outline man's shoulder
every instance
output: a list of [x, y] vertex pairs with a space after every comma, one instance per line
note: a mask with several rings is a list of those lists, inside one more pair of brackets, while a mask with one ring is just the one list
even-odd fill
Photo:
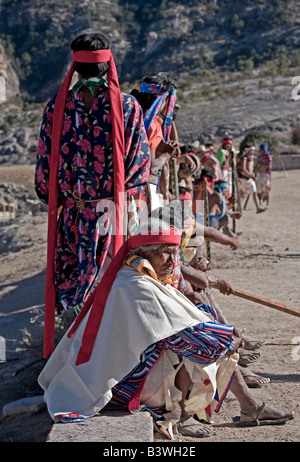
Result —
[[130, 281], [134, 281], [135, 282], [140, 280], [143, 278], [143, 274], [139, 272], [134, 268], [130, 266], [126, 265], [122, 266], [118, 273], [117, 277], [119, 281], [120, 284], [125, 283]]
[[112, 294], [124, 296], [128, 296], [136, 298], [140, 298], [143, 293], [143, 297], [148, 298], [153, 296], [153, 292], [157, 291], [155, 284], [150, 283], [152, 282], [150, 277], [140, 273], [133, 268], [127, 266], [123, 266], [119, 271], [114, 282]]

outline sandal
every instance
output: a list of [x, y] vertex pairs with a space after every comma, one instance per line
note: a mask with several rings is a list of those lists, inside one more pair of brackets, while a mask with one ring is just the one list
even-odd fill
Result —
[[240, 347], [239, 352], [239, 358], [238, 363], [240, 366], [247, 367], [249, 363], [250, 364], [256, 362], [260, 357], [260, 352], [250, 352], [252, 353], [246, 352], [248, 351]]
[[248, 351], [250, 351], [259, 350], [265, 343], [265, 341], [261, 341], [255, 340], [248, 336], [244, 336], [243, 334], [242, 339], [244, 341], [244, 345], [243, 348]]
[[243, 411], [241, 411], [241, 416], [234, 419], [234, 420], [239, 427], [252, 427], [256, 426], [277, 425], [282, 425], [286, 423], [288, 421], [294, 419], [293, 415], [271, 419], [271, 418], [267, 419], [263, 419], [259, 420], [260, 415], [261, 415], [265, 408], [266, 404], [265, 402], [264, 402], [258, 412], [256, 416], [257, 417], [254, 417]]

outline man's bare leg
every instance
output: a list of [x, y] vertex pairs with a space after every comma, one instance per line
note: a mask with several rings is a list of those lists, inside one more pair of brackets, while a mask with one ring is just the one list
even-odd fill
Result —
[[274, 421], [274, 425], [279, 419], [292, 419], [294, 414], [293, 411], [286, 410], [282, 411], [274, 408], [266, 404], [263, 408], [264, 403], [255, 397], [249, 389], [243, 377], [239, 368], [237, 368], [236, 374], [231, 386], [230, 390], [236, 397], [240, 405], [241, 411], [241, 417], [240, 421], [255, 422], [256, 418], [260, 421], [267, 420]]
[[259, 213], [265, 211], [265, 209], [264, 209], [259, 206], [259, 202], [258, 197], [256, 192], [252, 194], [253, 200], [255, 204], [257, 213]]
[[212, 436], [213, 433], [211, 427], [208, 426], [199, 422], [192, 416], [186, 413], [184, 407], [184, 403], [190, 387], [192, 383], [189, 375], [186, 370], [184, 365], [182, 365], [179, 370], [176, 376], [175, 381], [175, 385], [182, 393], [182, 399], [179, 403], [181, 407], [181, 417], [180, 421], [177, 425], [177, 428], [180, 434], [184, 436], [188, 436], [198, 438], [200, 438]]

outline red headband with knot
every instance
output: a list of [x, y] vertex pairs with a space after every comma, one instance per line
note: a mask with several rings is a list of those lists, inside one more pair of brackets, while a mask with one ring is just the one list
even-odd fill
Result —
[[129, 252], [141, 246], [157, 244], [166, 244], [179, 246], [181, 242], [181, 235], [177, 229], [168, 229], [159, 231], [150, 231], [146, 234], [138, 234], [129, 238], [122, 246], [106, 270], [100, 282], [94, 291], [89, 297], [73, 324], [67, 335], [70, 338], [74, 333], [91, 306], [92, 306], [84, 332], [82, 339], [81, 347], [77, 356], [76, 365], [78, 365], [89, 361], [97, 334], [102, 318], [109, 293], [116, 276]]
[[89, 50], [72, 51], [72, 58], [73, 62], [94, 63], [98, 63], [109, 62], [111, 57], [112, 57], [111, 50], [109, 49], [101, 49], [103, 50], [87, 51]]
[[226, 145], [227, 144], [232, 144], [232, 140], [228, 139], [224, 139], [222, 142], [222, 146]]
[[51, 150], [49, 184], [48, 217], [47, 265], [46, 272], [45, 310], [44, 345], [44, 357], [46, 358], [53, 352], [54, 348], [55, 316], [56, 293], [54, 275], [55, 249], [56, 244], [57, 222], [58, 196], [58, 172], [60, 145], [64, 116], [65, 103], [75, 68], [75, 62], [96, 63], [109, 62], [109, 68], [107, 74], [111, 107], [112, 121], [113, 149], [113, 169], [114, 191], [114, 199], [116, 215], [116, 234], [113, 240], [113, 255], [115, 255], [123, 242], [124, 183], [125, 181], [124, 164], [124, 120], [122, 103], [117, 72], [111, 52], [108, 48], [104, 50], [88, 51], [85, 50], [72, 53], [72, 63], [68, 72], [58, 92], [54, 107]]

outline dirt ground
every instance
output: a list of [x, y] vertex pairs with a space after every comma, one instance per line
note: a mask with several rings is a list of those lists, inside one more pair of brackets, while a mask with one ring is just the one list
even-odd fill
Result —
[[[236, 224], [239, 235], [239, 249], [235, 251], [218, 244], [211, 244], [212, 266], [211, 273], [224, 278], [234, 287], [300, 310], [300, 244], [299, 240], [300, 224], [299, 203], [300, 171], [295, 170], [286, 172], [273, 172], [272, 181], [271, 201], [268, 210], [261, 214], [256, 214], [253, 201], [249, 201], [243, 216]], [[238, 402], [230, 392], [219, 413], [214, 416], [214, 436], [201, 440], [201, 444], [208, 442], [300, 442], [300, 410], [299, 395], [300, 373], [300, 318], [232, 295], [226, 296], [214, 291], [215, 297], [231, 324], [241, 329], [245, 328], [248, 335], [265, 341], [259, 360], [251, 365], [250, 370], [271, 380], [269, 384], [250, 391], [257, 397], [279, 407], [295, 410], [295, 419], [282, 426], [268, 426], [249, 428], [237, 428], [231, 420], [240, 413]], [[1, 257], [0, 280], [0, 333], [6, 340], [7, 362], [0, 362], [0, 408], [10, 402], [23, 397], [42, 393], [35, 381], [44, 363], [42, 356], [42, 325], [46, 246], [46, 213], [19, 219], [16, 223], [17, 228], [12, 228], [18, 239], [28, 242], [18, 252], [6, 253]], [[16, 418], [2, 416], [0, 422], [0, 442], [42, 442], [46, 440], [51, 421], [46, 410], [31, 416], [23, 414]], [[32, 166], [24, 168], [0, 168], [0, 182], [22, 182], [32, 189]], [[176, 436], [174, 442], [194, 442], [192, 438]], [[156, 436], [156, 441], [163, 441], [160, 436]]]

